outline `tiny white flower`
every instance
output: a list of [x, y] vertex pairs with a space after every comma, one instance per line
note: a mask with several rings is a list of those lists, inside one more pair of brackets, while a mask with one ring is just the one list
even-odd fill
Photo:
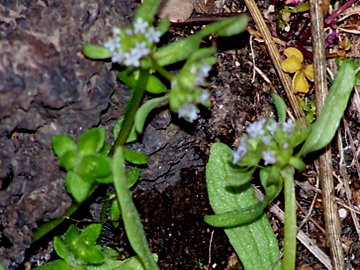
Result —
[[148, 22], [144, 21], [142, 18], [138, 18], [134, 23], [133, 25], [134, 29], [134, 33], [137, 34], [143, 33], [145, 32], [147, 27], [149, 26]]
[[266, 145], [269, 145], [270, 141], [271, 143], [272, 137], [270, 136], [266, 136], [262, 138], [262, 142]]
[[114, 54], [113, 55], [111, 59], [113, 63], [119, 63], [119, 64], [123, 62], [124, 58], [124, 56], [121, 52], [117, 52]]
[[207, 64], [205, 64], [202, 66], [201, 67], [199, 71], [200, 75], [204, 77], [208, 77], [209, 73], [211, 70], [211, 66]]
[[104, 47], [110, 51], [111, 53], [115, 53], [115, 52], [119, 47], [120, 46], [118, 40], [115, 38], [110, 38], [104, 43]]
[[116, 36], [120, 35], [121, 31], [120, 28], [116, 27], [113, 27], [112, 30], [113, 35]]
[[198, 116], [197, 114], [199, 111], [197, 107], [193, 104], [191, 103], [189, 103], [179, 108], [178, 114], [179, 118], [183, 118], [189, 122], [191, 123], [195, 120], [196, 120]]
[[295, 127], [295, 122], [290, 119], [287, 120], [287, 121], [282, 124], [282, 131], [284, 132], [288, 132], [288, 133], [292, 131]]
[[139, 42], [141, 43], [137, 43], [135, 47], [131, 50], [131, 54], [135, 57], [140, 58], [144, 56], [149, 54], [150, 53], [150, 49], [147, 47], [145, 42]]
[[125, 30], [126, 35], [130, 36], [133, 35], [133, 31], [132, 30], [128, 28], [128, 29]]
[[261, 136], [264, 135], [264, 129], [263, 129], [265, 121], [266, 121], [265, 119], [261, 119], [257, 121], [256, 121], [249, 125], [246, 129], [247, 134], [251, 137]]
[[127, 66], [131, 66], [138, 67], [140, 66], [140, 62], [139, 58], [135, 57], [134, 56], [132, 53], [127, 53], [129, 52], [125, 53], [124, 54], [124, 64]]
[[264, 165], [266, 166], [270, 164], [275, 164], [276, 160], [275, 156], [273, 151], [265, 151], [263, 152], [262, 153], [262, 158], [264, 161]]
[[246, 141], [241, 141], [238, 147], [234, 152], [232, 158], [232, 163], [235, 164], [245, 156], [247, 150], [247, 146], [245, 142]]
[[271, 135], [274, 135], [278, 127], [278, 123], [274, 121], [273, 121], [266, 126], [266, 130], [270, 132]]
[[199, 96], [198, 98], [198, 102], [203, 105], [205, 105], [209, 99], [210, 95], [208, 91], [207, 90], [203, 90]]
[[160, 37], [161, 35], [159, 31], [155, 30], [155, 28], [154, 27], [150, 27], [148, 31], [145, 33], [145, 37], [151, 42], [154, 43], [158, 43], [160, 41]]
[[195, 65], [191, 65], [190, 69], [190, 73], [192, 74], [196, 74], [197, 72], [197, 67]]

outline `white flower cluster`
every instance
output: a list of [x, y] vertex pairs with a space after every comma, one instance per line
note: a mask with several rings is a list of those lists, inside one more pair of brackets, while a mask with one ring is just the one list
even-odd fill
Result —
[[261, 157], [265, 166], [275, 164], [277, 161], [277, 151], [282, 151], [288, 148], [289, 144], [288, 143], [289, 137], [290, 139], [292, 135], [292, 131], [294, 131], [296, 126], [295, 122], [290, 119], [283, 123], [278, 123], [271, 119], [267, 120], [265, 119], [261, 119], [249, 125], [246, 129], [246, 134], [241, 140], [236, 150], [233, 154], [232, 160], [233, 164], [237, 164], [249, 151], [258, 153]]
[[115, 63], [123, 64], [130, 67], [139, 67], [142, 57], [149, 55], [151, 51], [153, 44], [159, 42], [161, 33], [141, 18], [138, 18], [132, 25], [124, 29], [116, 27], [112, 28], [112, 36], [104, 43], [104, 47], [109, 50], [112, 54], [112, 62]]
[[[189, 102], [180, 107], [178, 113], [179, 118], [183, 118], [191, 123], [198, 118], [199, 109], [197, 108], [197, 104], [206, 105], [209, 101], [210, 95], [207, 90], [202, 90], [200, 94], [197, 97], [196, 102]], [[202, 65], [192, 65], [190, 68], [190, 72], [194, 77], [194, 89], [201, 87], [207, 86], [206, 79], [208, 77], [211, 70], [211, 66], [207, 64]]]

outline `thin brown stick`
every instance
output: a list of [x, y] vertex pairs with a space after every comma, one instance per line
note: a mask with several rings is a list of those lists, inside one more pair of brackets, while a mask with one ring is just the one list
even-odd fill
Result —
[[282, 84], [284, 88], [288, 99], [296, 117], [301, 123], [302, 127], [306, 127], [307, 123], [303, 110], [301, 109], [295, 96], [292, 91], [292, 83], [290, 77], [282, 71], [281, 66], [281, 60], [280, 55], [269, 30], [255, 1], [253, 0], [245, 0], [245, 3], [254, 21], [259, 29], [259, 31], [264, 39], [271, 58], [275, 68], [278, 74]]
[[[330, 246], [332, 265], [334, 270], [341, 270], [345, 269], [342, 246], [340, 238], [340, 226], [335, 199], [333, 179], [332, 170], [333, 172], [331, 149], [329, 145], [320, 157], [319, 160], [319, 177], [322, 189], [322, 195], [324, 212], [325, 226], [327, 239]], [[328, 92], [326, 78], [326, 61], [324, 45], [324, 38], [323, 17], [320, 0], [310, 0], [311, 24], [313, 52], [314, 57], [315, 85], [315, 89], [317, 113], [318, 115], [323, 106]]]

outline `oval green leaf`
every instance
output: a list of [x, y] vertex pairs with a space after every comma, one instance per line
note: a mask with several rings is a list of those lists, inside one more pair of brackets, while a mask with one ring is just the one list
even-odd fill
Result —
[[105, 129], [101, 127], [99, 128], [92, 128], [86, 131], [82, 134], [78, 140], [77, 144], [80, 154], [83, 155], [91, 154], [95, 153], [100, 152], [104, 145], [105, 141]]
[[74, 141], [69, 136], [65, 135], [56, 135], [52, 137], [52, 147], [56, 155], [60, 158], [64, 155], [63, 154], [69, 151], [76, 151], [77, 149], [77, 147]]
[[108, 50], [102, 46], [91, 44], [85, 44], [83, 47], [83, 54], [88, 58], [96, 60], [101, 59], [105, 59], [110, 58], [112, 57], [112, 53]]

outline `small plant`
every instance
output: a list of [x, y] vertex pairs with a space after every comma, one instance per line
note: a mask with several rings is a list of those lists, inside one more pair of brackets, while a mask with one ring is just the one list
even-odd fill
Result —
[[[217, 61], [214, 55], [216, 48], [200, 48], [201, 41], [209, 35], [226, 36], [236, 35], [244, 30], [248, 20], [246, 16], [232, 17], [211, 24], [192, 36], [158, 48], [157, 44], [162, 36], [168, 29], [170, 24], [168, 20], [164, 19], [160, 21], [157, 27], [153, 26], [155, 15], [161, 0], [145, 0], [141, 6], [136, 10], [133, 23], [124, 27], [114, 26], [111, 34], [102, 45], [86, 44], [83, 48], [84, 55], [90, 59], [108, 59], [121, 68], [118, 74], [119, 79], [133, 89], [132, 97], [128, 103], [125, 113], [117, 122], [114, 129], [114, 142], [110, 145], [105, 142], [105, 128], [93, 128], [82, 134], [76, 142], [68, 136], [64, 135], [54, 136], [52, 143], [55, 154], [59, 157], [61, 166], [67, 171], [65, 183], [68, 191], [76, 201], [65, 215], [70, 214], [85, 200], [99, 184], [114, 184], [117, 201], [112, 203], [110, 217], [116, 219], [123, 213], [122, 218], [129, 241], [144, 269], [150, 270], [159, 269], [147, 244], [146, 237], [138, 214], [131, 197], [129, 187], [137, 178], [140, 172], [125, 170], [125, 161], [135, 165], [147, 163], [147, 157], [141, 153], [136, 152], [125, 147], [126, 143], [136, 140], [137, 135], [143, 132], [147, 117], [152, 110], [160, 104], [168, 102], [171, 111], [178, 114], [178, 117], [193, 123], [197, 118], [200, 111], [199, 106], [210, 107], [210, 93], [204, 88], [208, 85], [206, 80], [212, 67]], [[64, 242], [56, 239], [58, 255], [64, 260], [62, 264], [69, 263], [70, 257], [66, 257], [61, 249], [64, 245], [72, 250], [65, 249], [67, 253], [75, 252], [74, 247], [67, 243], [68, 236]], [[33, 239], [37, 240], [53, 228], [65, 218], [41, 226]], [[175, 63], [183, 63], [182, 68], [176, 73], [168, 71], [165, 67]], [[156, 96], [141, 105], [145, 92]], [[71, 227], [70, 232], [75, 235], [75, 228]], [[128, 181], [131, 175], [134, 181]], [[96, 250], [86, 246], [92, 252]], [[98, 259], [102, 256], [97, 253]], [[96, 246], [93, 240], [91, 244]], [[86, 264], [86, 258], [82, 258]]]
[[65, 270], [69, 269], [86, 270], [101, 270], [124, 269], [142, 270], [143, 268], [140, 260], [136, 257], [132, 257], [122, 261], [117, 260], [118, 252], [114, 249], [102, 247], [96, 243], [101, 231], [102, 226], [99, 224], [92, 224], [84, 228], [80, 233], [74, 225], [70, 225], [70, 226], [62, 238], [56, 236], [54, 239], [54, 248], [57, 254], [61, 259], [51, 262], [39, 267], [35, 268], [37, 270], [43, 270], [58, 269]]
[[[257, 254], [262, 255], [261, 246], [271, 232], [271, 227], [259, 229], [260, 223], [264, 222], [262, 218], [264, 209], [284, 188], [285, 202], [285, 218], [284, 251], [282, 263], [282, 270], [288, 270], [295, 269], [296, 247], [296, 208], [294, 178], [295, 169], [300, 171], [305, 168], [305, 164], [300, 158], [305, 155], [320, 150], [330, 143], [338, 127], [353, 88], [356, 82], [356, 74], [359, 63], [348, 60], [343, 62], [328, 95], [321, 113], [315, 122], [307, 129], [301, 130], [298, 124], [291, 120], [285, 121], [285, 104], [278, 96], [274, 96], [274, 100], [278, 113], [279, 118], [278, 122], [272, 119], [260, 119], [247, 127], [246, 134], [241, 139], [238, 147], [231, 155], [222, 144], [217, 143], [212, 146], [209, 162], [206, 169], [208, 190], [211, 204], [216, 214], [209, 216], [205, 216], [205, 221], [211, 225], [224, 228], [246, 269], [260, 269], [253, 256]], [[255, 172], [259, 172], [259, 179], [265, 191], [265, 197], [263, 201], [257, 201], [252, 194], [252, 190], [250, 185], [252, 177]], [[273, 246], [273, 251], [265, 250], [266, 256], [263, 260], [261, 269], [268, 269], [276, 264], [276, 247]], [[253, 246], [249, 253], [243, 251], [244, 247]], [[217, 180], [213, 179], [216, 174]]]

